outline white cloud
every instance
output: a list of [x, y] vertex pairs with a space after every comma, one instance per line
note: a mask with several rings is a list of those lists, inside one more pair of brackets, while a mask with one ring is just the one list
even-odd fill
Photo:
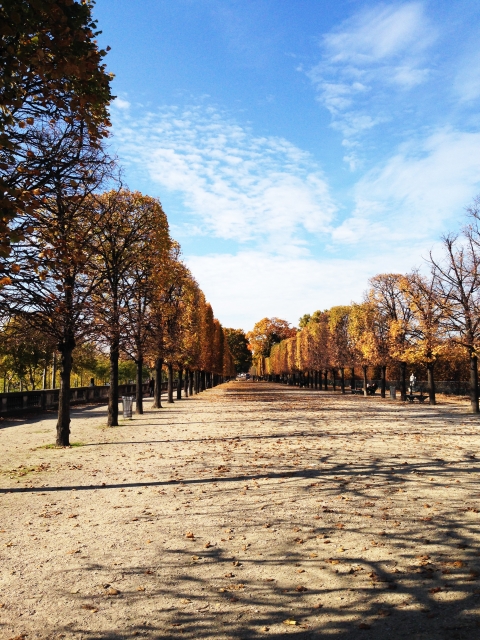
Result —
[[444, 129], [436, 132], [423, 140], [414, 140], [402, 145], [398, 152], [382, 165], [369, 172], [356, 183], [355, 190], [356, 207], [352, 215], [333, 231], [333, 239], [339, 242], [371, 244], [406, 243], [409, 239], [420, 240], [434, 237], [462, 213], [464, 208], [480, 190], [480, 133], [471, 133]]
[[264, 317], [276, 316], [286, 319], [296, 326], [301, 315], [340, 304], [348, 304], [353, 300], [360, 301], [363, 291], [367, 288], [368, 278], [380, 272], [405, 272], [418, 262], [418, 253], [401, 249], [377, 254], [369, 259], [325, 259], [321, 260], [275, 256], [259, 251], [240, 252], [236, 255], [220, 254], [201, 256], [188, 256], [187, 262], [213, 307], [215, 314], [224, 326], [242, 327], [245, 331], [251, 329], [254, 323]]
[[386, 6], [381, 4], [360, 12], [341, 24], [339, 28], [324, 36], [323, 40], [326, 56], [330, 63], [349, 63], [360, 67], [371, 64], [376, 64], [402, 56], [409, 57], [422, 51], [430, 45], [435, 36], [433, 31], [427, 24], [423, 4], [419, 2], [408, 3]]
[[[318, 99], [331, 113], [333, 127], [341, 131], [346, 140], [358, 137], [374, 127], [391, 119], [397, 101], [403, 102], [405, 92], [427, 81], [430, 75], [426, 54], [436, 38], [436, 33], [425, 13], [423, 2], [409, 2], [404, 4], [380, 5], [357, 13], [322, 38], [322, 59], [308, 74], [318, 92]], [[348, 155], [345, 160], [357, 168], [358, 162], [353, 162]]]
[[214, 109], [197, 107], [183, 110], [166, 108], [154, 113], [131, 115], [123, 111], [114, 115], [114, 130], [122, 158], [139, 171], [148, 173], [151, 180], [165, 189], [179, 194], [190, 217], [187, 223], [216, 237], [244, 242], [251, 241], [270, 243], [282, 250], [302, 250], [304, 233], [323, 234], [329, 229], [335, 210], [326, 181], [321, 171], [310, 155], [281, 138], [255, 136], [248, 130], [228, 121]]

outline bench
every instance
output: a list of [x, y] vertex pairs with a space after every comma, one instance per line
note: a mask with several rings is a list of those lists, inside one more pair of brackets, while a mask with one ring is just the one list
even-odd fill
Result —
[[[375, 385], [367, 385], [367, 396], [371, 396], [375, 395], [378, 388], [378, 385], [374, 384]], [[351, 389], [351, 393], [354, 394], [360, 395], [364, 395], [364, 389], [362, 388], [354, 388], [356, 389]]]
[[420, 403], [424, 403], [424, 401], [429, 397], [422, 393], [418, 394], [413, 394], [411, 393], [406, 395], [406, 400], [412, 403], [416, 400]]

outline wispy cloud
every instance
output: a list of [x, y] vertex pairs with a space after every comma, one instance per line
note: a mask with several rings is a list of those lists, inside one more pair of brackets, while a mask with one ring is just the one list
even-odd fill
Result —
[[401, 145], [398, 151], [384, 163], [364, 175], [355, 185], [355, 197], [356, 205], [352, 215], [333, 231], [333, 238], [338, 242], [386, 245], [399, 242], [408, 244], [409, 240], [433, 239], [462, 214], [463, 210], [480, 188], [480, 158], [478, 151], [480, 144], [480, 133], [461, 132], [450, 129], [441, 129], [423, 139], [415, 138]]
[[[321, 41], [322, 57], [319, 63], [309, 71], [309, 76], [318, 92], [318, 100], [330, 111], [332, 118], [332, 126], [340, 131], [344, 137], [344, 145], [353, 148], [359, 136], [381, 123], [389, 121], [392, 116], [392, 103], [398, 100], [404, 100], [406, 92], [426, 81], [430, 73], [425, 54], [435, 41], [436, 33], [425, 13], [423, 3], [410, 1], [409, 3], [388, 5], [380, 4], [357, 13], [330, 32], [324, 35]], [[354, 170], [359, 167], [356, 151], [351, 151], [344, 158]]]
[[113, 112], [115, 139], [123, 159], [139, 172], [148, 172], [151, 180], [164, 189], [179, 195], [188, 214], [186, 222], [191, 229], [225, 239], [246, 242], [264, 243], [282, 250], [303, 251], [305, 234], [321, 234], [328, 231], [336, 209], [323, 173], [310, 155], [281, 138], [255, 136], [246, 128], [241, 127], [213, 108], [195, 107], [181, 110], [173, 107], [148, 113], [137, 110], [133, 116], [124, 108]]

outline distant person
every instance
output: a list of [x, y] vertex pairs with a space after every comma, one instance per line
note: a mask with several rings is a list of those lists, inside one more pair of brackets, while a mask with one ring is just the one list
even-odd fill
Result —
[[150, 397], [153, 397], [154, 393], [155, 382], [153, 378], [152, 377], [149, 381], [148, 385], [149, 387], [149, 393]]
[[95, 387], [95, 381], [93, 377], [92, 379], [91, 377], [89, 386], [91, 387]]
[[416, 381], [417, 381], [416, 377], [412, 371], [410, 378], [409, 377], [410, 385], [410, 393], [413, 394], [416, 388]]

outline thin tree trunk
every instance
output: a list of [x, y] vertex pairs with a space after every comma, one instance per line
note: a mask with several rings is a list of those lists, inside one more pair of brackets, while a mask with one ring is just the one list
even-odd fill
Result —
[[203, 391], [206, 389], [206, 372], [202, 370], [200, 373], [200, 390]]
[[351, 380], [350, 385], [352, 390], [355, 389], [355, 372], [354, 367], [351, 367]]
[[326, 369], [324, 372], [324, 390], [327, 391], [328, 391], [328, 372]]
[[344, 394], [345, 394], [345, 374], [344, 367], [341, 367], [340, 370], [341, 377], [340, 379], [341, 389], [341, 393]]
[[107, 426], [111, 427], [114, 426], [118, 426], [118, 406], [119, 400], [118, 377], [119, 347], [118, 339], [114, 338], [111, 343], [110, 348], [110, 380], [108, 404], [108, 415]]
[[364, 396], [367, 396], [367, 367], [366, 365], [362, 365], [363, 373], [363, 386]]
[[136, 364], [136, 405], [135, 414], [143, 414], [143, 357], [138, 354]]
[[54, 351], [52, 361], [52, 368], [51, 385], [51, 389], [55, 389], [56, 382], [56, 378], [57, 362], [56, 354]]
[[189, 370], [187, 369], [185, 370], [184, 389], [184, 394], [185, 398], [188, 398], [189, 392]]
[[381, 397], [384, 398], [386, 397], [386, 367], [384, 364], [381, 368]]
[[177, 400], [181, 400], [182, 399], [181, 392], [182, 394], [183, 378], [183, 369], [179, 369], [178, 371], [177, 390]]
[[472, 413], [479, 413], [479, 405], [478, 382], [478, 359], [473, 349], [470, 355], [470, 387], [471, 409]]
[[47, 367], [46, 363], [43, 370], [42, 381], [42, 389], [44, 390], [46, 389], [47, 371]]
[[155, 362], [155, 374], [154, 397], [153, 408], [162, 408], [161, 399], [162, 382], [162, 378], [163, 358], [157, 358]]
[[72, 367], [72, 354], [75, 342], [72, 340], [70, 343], [62, 346], [61, 355], [61, 363], [60, 386], [58, 412], [58, 417], [56, 429], [56, 446], [70, 446], [69, 438], [70, 434], [70, 379]]
[[406, 377], [406, 362], [401, 362], [400, 364], [401, 378], [401, 399], [402, 401], [406, 401], [407, 392]]
[[333, 383], [333, 391], [336, 391], [336, 371], [333, 367], [332, 371]]
[[194, 378], [194, 372], [190, 370], [189, 373], [189, 394], [190, 398], [193, 394]]
[[167, 366], [168, 370], [168, 392], [167, 403], [172, 403], [174, 402], [173, 395], [173, 365], [169, 363]]
[[427, 377], [429, 389], [429, 404], [434, 405], [436, 404], [436, 394], [434, 374], [434, 363], [430, 361], [427, 365]]

